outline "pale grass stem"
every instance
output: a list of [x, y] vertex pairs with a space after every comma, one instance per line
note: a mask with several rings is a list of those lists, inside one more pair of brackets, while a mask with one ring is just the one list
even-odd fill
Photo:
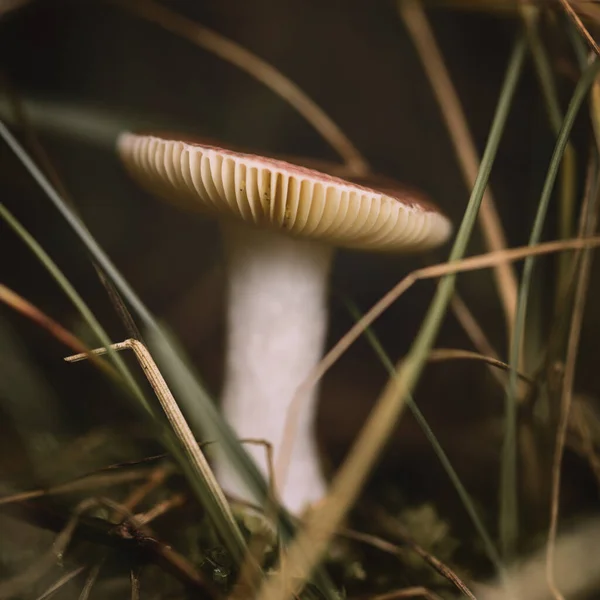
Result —
[[[231, 529], [241, 535], [223, 491], [217, 483], [209, 464], [193, 434], [184, 416], [160, 371], [145, 346], [140, 341], [130, 339], [111, 345], [113, 351], [132, 350], [146, 377], [156, 395], [163, 410], [176, 436], [182, 445], [187, 456], [209, 488], [213, 496], [217, 501], [220, 509], [225, 517], [230, 523]], [[87, 353], [65, 357], [66, 362], [77, 362], [89, 358]], [[101, 355], [107, 352], [106, 348], [99, 348], [92, 351], [93, 355]], [[246, 546], [242, 537], [241, 543]]]

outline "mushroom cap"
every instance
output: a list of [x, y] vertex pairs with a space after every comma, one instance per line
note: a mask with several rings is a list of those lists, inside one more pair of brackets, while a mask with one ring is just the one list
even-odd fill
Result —
[[284, 232], [299, 238], [308, 238], [343, 247], [384, 251], [411, 252], [432, 248], [446, 241], [452, 229], [449, 219], [419, 194], [399, 188], [372, 189], [314, 170], [280, 160], [230, 150], [210, 145], [127, 132], [120, 135], [117, 144], [119, 154], [128, 171], [139, 184], [150, 192], [182, 207], [225, 218], [241, 220], [253, 226]]

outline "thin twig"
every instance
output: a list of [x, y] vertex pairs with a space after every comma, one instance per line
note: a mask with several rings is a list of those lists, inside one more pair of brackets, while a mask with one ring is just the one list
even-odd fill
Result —
[[583, 23], [580, 18], [570, 5], [570, 3], [566, 0], [559, 0], [568, 16], [570, 17], [581, 34], [586, 40], [590, 47], [596, 54], [596, 55], [600, 56], [600, 48]]
[[151, 471], [144, 484], [131, 491], [131, 492], [122, 503], [123, 506], [129, 510], [133, 510], [138, 504], [154, 490], [162, 484], [173, 471], [175, 469], [171, 463], [166, 465], [160, 465]]
[[[234, 600], [247, 598], [249, 593], [259, 584], [259, 572], [251, 567], [254, 561], [261, 562], [270, 543], [266, 536], [252, 536], [248, 544], [248, 556], [250, 560], [244, 563], [240, 570], [237, 582], [229, 600]], [[265, 520], [272, 520], [276, 515], [276, 509], [278, 500], [273, 455], [273, 445], [265, 439], [246, 438], [239, 441], [244, 444], [260, 445], [265, 449], [269, 490], [268, 502], [262, 511]], [[283, 551], [283, 544], [279, 543], [280, 558]]]
[[123, 519], [121, 523], [114, 526], [111, 533], [125, 539], [134, 539], [138, 545], [148, 551], [152, 551], [158, 560], [163, 562], [184, 581], [191, 583], [209, 592], [214, 592], [212, 586], [188, 559], [174, 550], [168, 545], [160, 541], [149, 527], [140, 523], [137, 517], [119, 503], [107, 498], [98, 498], [94, 501], [99, 505], [104, 506], [119, 514]]
[[[88, 498], [78, 505], [67, 519], [57, 512], [41, 510], [39, 516], [51, 518], [45, 519], [42, 526], [58, 532], [49, 557], [44, 556], [39, 559], [23, 573], [8, 581], [0, 583], [0, 598], [6, 598], [6, 590], [13, 590], [17, 584], [20, 589], [36, 581], [40, 569], [51, 568], [55, 563], [58, 555], [64, 554], [70, 541], [76, 534], [75, 529], [80, 530], [78, 538], [98, 542], [104, 546], [116, 549], [127, 554], [135, 547], [136, 555], [140, 551], [153, 562], [185, 585], [202, 591], [210, 597], [216, 596], [214, 587], [193, 564], [162, 541], [149, 528], [137, 526], [135, 516], [119, 503], [107, 498]], [[116, 524], [94, 518], [86, 519], [84, 513], [98, 507], [105, 507], [123, 517], [126, 521]], [[20, 519], [25, 518], [22, 509], [32, 512], [37, 523], [38, 513], [34, 512], [32, 506], [25, 503], [19, 506], [20, 511], [13, 513]], [[62, 527], [57, 524], [57, 518]]]
[[[478, 353], [466, 350], [450, 348], [435, 348], [429, 353], [428, 362], [440, 362], [450, 360], [471, 360], [484, 362], [491, 366], [501, 370], [508, 371], [511, 367], [506, 363], [490, 356], [485, 356]], [[518, 377], [530, 385], [535, 385], [535, 381], [525, 373], [517, 372]]]
[[174, 508], [178, 508], [184, 504], [186, 497], [182, 494], [174, 494], [172, 496], [157, 504], [149, 510], [144, 513], [139, 513], [135, 515], [136, 522], [141, 526], [144, 526], [161, 516], [165, 514]]
[[[398, 523], [394, 523], [394, 529], [396, 533], [409, 548], [418, 555], [430, 566], [443, 577], [449, 581], [463, 594], [472, 600], [476, 600], [475, 596], [454, 571], [432, 555], [423, 548], [413, 539], [408, 535]], [[362, 542], [389, 554], [399, 557], [404, 557], [404, 552], [402, 548], [377, 536], [356, 531], [349, 529], [343, 529], [337, 535]]]

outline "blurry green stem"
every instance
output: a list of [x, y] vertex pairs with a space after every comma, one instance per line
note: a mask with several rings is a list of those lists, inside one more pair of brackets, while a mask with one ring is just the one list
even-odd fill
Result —
[[[264, 503], [270, 500], [270, 491], [267, 482], [230, 427], [221, 416], [209, 396], [191, 372], [172, 343], [157, 323], [149, 311], [81, 221], [64, 201], [3, 122], [0, 120], [0, 135], [25, 167], [86, 248], [139, 318], [144, 327], [143, 333], [148, 342], [148, 346], [166, 380], [171, 382], [170, 386], [175, 392], [194, 431], [202, 433], [204, 438], [218, 442], [244, 477], [253, 493]], [[228, 523], [226, 515], [215, 514], [215, 525], [235, 560], [241, 562], [246, 550], [246, 545], [237, 525]], [[193, 488], [207, 504], [207, 508], [216, 509], [212, 497], [203, 494], [202, 488], [206, 491], [205, 482], [192, 475], [189, 470], [191, 465], [185, 460], [179, 447], [175, 445], [175, 456], [187, 475]], [[295, 521], [283, 507], [278, 507], [277, 517], [282, 537], [286, 542], [293, 537], [296, 527]], [[332, 600], [336, 597], [330, 578], [319, 569], [315, 574], [315, 581], [326, 598]]]
[[[504, 573], [504, 568], [501, 558], [468, 492], [462, 483], [450, 460], [414, 400], [411, 394], [407, 394], [406, 403], [425, 435], [453, 485], [462, 502], [464, 507], [480, 537], [489, 559], [499, 573]], [[364, 334], [390, 376], [394, 376], [395, 372], [394, 365], [372, 329], [366, 327]], [[362, 316], [357, 307], [353, 302], [346, 298], [345, 302], [351, 315], [357, 320]]]
[[[515, 328], [511, 344], [509, 362], [511, 366], [505, 404], [505, 432], [502, 457], [500, 492], [500, 521], [499, 525], [502, 551], [506, 560], [514, 554], [518, 533], [517, 450], [516, 432], [517, 428], [517, 371], [527, 309], [527, 301], [536, 257], [531, 256], [525, 260], [518, 301]], [[600, 63], [594, 61], [586, 70], [578, 82], [563, 122], [549, 167], [529, 241], [531, 247], [539, 242], [553, 189], [564, 151], [577, 114], [600, 68]]]
[[[376, 403], [344, 463], [334, 478], [329, 493], [307, 518], [304, 527], [290, 547], [285, 567], [264, 583], [259, 595], [259, 600], [280, 600], [297, 594], [303, 583], [318, 563], [331, 538], [352, 506], [370, 471], [393, 431], [403, 410], [405, 397], [413, 391], [446, 313], [455, 285], [456, 275], [447, 275], [440, 280], [433, 300], [418, 334], [406, 358], [396, 367], [396, 371]], [[464, 255], [474, 226], [522, 69], [526, 50], [525, 36], [521, 33], [516, 42], [510, 58], [491, 129], [479, 172], [449, 258], [449, 262], [456, 261]]]
[[[398, 0], [397, 8], [406, 28], [419, 55], [450, 137], [458, 163], [468, 189], [473, 189], [480, 166], [480, 157], [473, 137], [470, 131], [466, 114], [445, 63], [442, 51], [439, 47], [421, 0]], [[507, 248], [506, 238], [491, 187], [487, 185], [478, 214], [485, 245], [489, 251], [498, 251]], [[492, 270], [501, 303], [504, 311], [507, 328], [507, 335], [511, 334], [514, 324], [517, 295], [517, 278], [514, 265], [507, 263], [499, 263]]]
[[[528, 37], [534, 63], [544, 98], [549, 119], [553, 132], [558, 136], [564, 116], [560, 104], [555, 80], [547, 53], [539, 34], [537, 25], [540, 9], [532, 5], [522, 4], [520, 10], [526, 26]], [[573, 145], [568, 141], [562, 158], [560, 180], [560, 195], [558, 229], [559, 239], [567, 239], [573, 236], [574, 228], [574, 221], [576, 186], [576, 155]], [[570, 271], [570, 256], [566, 253], [561, 253], [558, 258], [559, 264], [555, 302], [555, 312], [560, 312], [561, 306], [561, 299], [564, 299]]]
[[0, 215], [28, 246], [53, 277], [74, 305], [80, 314], [90, 326], [113, 361], [127, 387], [143, 408], [155, 427], [158, 426], [164, 442], [189, 477], [191, 486], [197, 494], [201, 504], [207, 509], [222, 537], [224, 543], [235, 558], [241, 562], [245, 552], [245, 541], [227, 506], [223, 506], [223, 501], [215, 490], [210, 473], [207, 475], [204, 465], [195, 452], [197, 444], [194, 440], [176, 438], [160, 425], [162, 421], [157, 415], [146, 399], [141, 389], [122, 360], [115, 351], [108, 336], [83, 299], [55, 263], [40, 245], [18, 221], [4, 205], [0, 203]]

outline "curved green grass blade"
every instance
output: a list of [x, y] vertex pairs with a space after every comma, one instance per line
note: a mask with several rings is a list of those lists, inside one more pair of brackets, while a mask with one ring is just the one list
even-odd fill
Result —
[[[192, 488], [210, 516], [225, 545], [235, 558], [242, 561], [245, 550], [245, 543], [241, 533], [231, 514], [223, 496], [213, 493], [214, 486], [205, 480], [201, 468], [192, 461], [186, 451], [171, 432], [164, 427], [161, 420], [148, 402], [141, 389], [118, 353], [111, 349], [111, 340], [83, 299], [56, 264], [41, 246], [10, 212], [4, 205], [0, 203], [0, 215], [31, 250], [52, 276], [63, 291], [71, 301], [81, 316], [88, 324], [110, 356], [123, 380], [127, 389], [138, 402], [155, 428], [158, 426], [160, 437], [186, 473]], [[239, 540], [235, 539], [239, 535]]]
[[[516, 439], [517, 421], [517, 373], [526, 317], [528, 296], [536, 258], [532, 256], [525, 260], [519, 293], [516, 317], [509, 355], [510, 372], [505, 400], [505, 433], [503, 447], [500, 489], [501, 493], [500, 504], [500, 527], [501, 547], [505, 558], [510, 557], [514, 551], [518, 534], [517, 465]], [[554, 185], [565, 149], [576, 117], [583, 102], [600, 69], [600, 62], [594, 61], [584, 72], [578, 83], [568, 107], [550, 163], [531, 233], [529, 241], [530, 246], [536, 245], [540, 240]]]
[[[323, 555], [332, 536], [347, 514], [360, 491], [373, 464], [384, 447], [403, 410], [406, 395], [412, 392], [418, 381], [428, 355], [434, 342], [454, 291], [456, 275], [452, 274], [442, 278], [417, 336], [407, 356], [396, 368], [395, 374], [375, 405], [344, 463], [334, 478], [328, 497], [306, 518], [305, 525], [288, 551], [286, 569], [276, 574], [265, 583], [259, 594], [259, 600], [275, 600], [297, 592], [304, 578], [308, 577]], [[449, 258], [449, 263], [460, 259], [465, 253], [477, 216], [510, 109], [522, 68], [526, 51], [525, 35], [521, 32], [517, 38], [508, 65], [479, 172]]]
[[57, 265], [37, 241], [2, 203], [0, 203], [0, 216], [27, 246], [56, 282], [68, 298], [95, 335], [100, 346], [107, 348], [107, 352], [122, 378], [125, 385], [129, 392], [133, 394], [147, 412], [151, 414], [152, 410], [140, 388], [127, 367], [118, 354], [110, 348], [112, 341], [95, 316], [83, 299]]
[[[264, 504], [271, 500], [268, 484], [253, 460], [240, 443], [231, 428], [223, 419], [206, 391], [198, 382], [172, 344], [143, 303], [93, 237], [90, 232], [65, 202], [8, 129], [0, 120], [0, 135], [22, 163], [56, 208], [141, 321], [150, 351], [181, 406], [197, 439], [206, 441], [210, 440], [220, 443], [233, 464], [244, 477], [252, 493]], [[246, 545], [236, 524], [234, 532], [229, 526], [224, 526], [221, 535], [227, 535], [231, 548], [227, 548], [240, 562], [245, 554]], [[287, 542], [293, 537], [296, 530], [296, 522], [284, 508], [279, 505], [276, 515], [282, 539]], [[315, 581], [329, 600], [338, 598], [329, 577], [319, 569], [315, 574]], [[189, 464], [183, 461], [186, 472]], [[217, 516], [218, 520], [215, 525], [223, 521]]]
[[[551, 62], [540, 34], [538, 25], [540, 13], [540, 7], [523, 4], [520, 10], [527, 29], [529, 43], [551, 128], [554, 134], [558, 137], [564, 117], [560, 102], [556, 81], [552, 68]], [[568, 143], [562, 158], [560, 178], [560, 189], [558, 233], [560, 239], [567, 239], [573, 236], [577, 185], [577, 165], [575, 149], [572, 144]], [[538, 357], [543, 353], [541, 327], [530, 327], [529, 323], [524, 349], [524, 362], [527, 371], [537, 366], [529, 359]], [[560, 313], [563, 309], [562, 303], [569, 279], [570, 256], [562, 253], [558, 258], [559, 269], [556, 283], [555, 312]], [[539, 306], [543, 294], [542, 290], [532, 290]]]
[[[427, 422], [425, 417], [415, 402], [412, 394], [407, 394], [406, 403], [433, 449], [455, 489], [481, 540], [490, 561], [494, 566], [498, 573], [504, 573], [504, 567], [500, 555], [469, 494], [452, 465], [450, 460]], [[390, 376], [394, 375], [395, 371], [394, 364], [380, 342], [373, 330], [369, 327], [364, 330], [364, 335]], [[345, 297], [345, 302], [351, 315], [358, 321], [362, 315], [355, 304]]]

